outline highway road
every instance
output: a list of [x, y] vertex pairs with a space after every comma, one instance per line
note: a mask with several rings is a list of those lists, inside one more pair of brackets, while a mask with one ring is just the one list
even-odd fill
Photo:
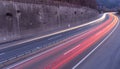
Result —
[[[39, 37], [33, 39], [18, 43], [9, 46], [12, 46], [7, 48], [1, 49], [0, 50], [0, 66], [7, 62], [15, 59], [25, 55], [28, 54], [29, 54], [33, 52], [41, 49], [46, 48], [54, 44], [59, 43], [59, 42], [65, 40], [65, 39], [69, 40], [67, 38], [71, 37], [72, 38], [76, 36], [76, 34], [81, 33], [81, 34], [87, 32], [87, 30], [100, 24], [104, 21], [108, 19], [109, 17], [108, 15], [104, 14], [103, 16], [98, 19], [94, 21], [92, 21], [88, 23], [86, 23], [82, 25], [77, 26], [67, 29], [57, 32], [43, 36]], [[106, 15], [106, 19], [105, 17]]]
[[[96, 48], [95, 48], [87, 55], [86, 56], [83, 60], [78, 62], [72, 69], [120, 69], [120, 24], [119, 24], [120, 22], [118, 22], [118, 24], [116, 26], [100, 44], [96, 45]], [[119, 19], [120, 21], [120, 18]]]
[[[32, 50], [36, 51], [36, 49], [40, 49], [43, 47], [51, 45], [55, 43], [59, 43], [59, 42], [64, 40], [64, 42], [53, 47], [40, 53], [23, 60], [10, 65], [8, 67], [4, 67], [4, 69], [98, 69], [99, 66], [99, 69], [107, 69], [112, 68], [115, 69], [120, 67], [118, 67], [119, 65], [119, 42], [119, 20], [117, 16], [111, 13], [106, 13], [99, 19], [85, 24], [81, 26], [81, 25], [77, 27], [71, 28], [67, 30], [64, 30], [64, 32], [61, 32], [47, 37], [22, 44], [9, 48], [0, 50], [0, 58], [1, 64], [7, 60], [13, 58], [11, 59], [15, 59], [18, 56]], [[16, 57], [14, 58], [12, 57]], [[109, 65], [110, 63], [110, 67]], [[108, 64], [108, 68], [107, 67]], [[115, 60], [112, 60], [113, 59]], [[115, 67], [117, 68], [114, 68]]]

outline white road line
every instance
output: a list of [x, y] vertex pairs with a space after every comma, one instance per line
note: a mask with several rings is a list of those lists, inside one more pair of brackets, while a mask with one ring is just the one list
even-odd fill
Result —
[[69, 53], [75, 49], [81, 46], [79, 45], [77, 45], [77, 46], [71, 49], [64, 53], [64, 55], [68, 54]]
[[99, 22], [103, 20], [104, 20], [107, 14], [108, 13], [104, 13], [103, 16], [96, 20], [86, 23], [85, 23], [81, 25], [77, 26], [64, 30], [60, 31], [50, 34], [39, 37], [30, 39], [25, 41], [14, 44], [12, 44], [6, 47], [1, 48], [3, 49], [11, 46], [14, 46], [22, 44], [36, 40], [47, 37], [61, 33], [72, 30], [82, 27], [92, 24], [97, 23], [95, 22]]
[[0, 64], [1, 64], [8, 61], [9, 60], [3, 60], [5, 61], [1, 61]]
[[51, 40], [62, 36], [62, 34], [54, 37], [52, 37], [47, 40]]
[[[69, 53], [75, 49], [81, 46], [79, 45], [67, 51], [67, 52], [64, 53], [65, 56], [67, 54]], [[95, 35], [98, 35], [99, 33]], [[101, 32], [100, 32], [101, 33]]]
[[[38, 56], [40, 56], [48, 52], [52, 51], [53, 50], [57, 48], [58, 48], [64, 45], [65, 44], [70, 42], [74, 40], [71, 40], [65, 43], [61, 44], [62, 45], [57, 46], [48, 50], [36, 55], [18, 63], [14, 64], [14, 65], [9, 66], [3, 69], [11, 69], [34, 58], [38, 57]], [[65, 30], [48, 35], [50, 36], [50, 35], [53, 35], [67, 31], [72, 30], [80, 27], [82, 27], [90, 24], [93, 24], [94, 22], [101, 21], [105, 19], [107, 13], [104, 14], [100, 19], [97, 19], [98, 20], [93, 21], [86, 24], [85, 24]], [[40, 39], [41, 37], [39, 37], [34, 39], [35, 41], [36, 39]], [[48, 36], [47, 34], [46, 37]], [[93, 22], [93, 23], [92, 22]], [[45, 37], [45, 36], [44, 36]], [[33, 40], [33, 39], [32, 39]]]
[[0, 56], [6, 54], [4, 53], [0, 53]]
[[87, 55], [80, 61], [71, 69], [76, 69], [79, 65], [87, 59], [93, 52], [105, 42], [115, 31], [118, 27], [119, 25], [119, 23], [118, 23], [109, 35], [96, 47]]
[[[78, 39], [76, 38], [71, 40], [70, 40], [60, 45], [50, 49], [41, 53], [29, 58], [18, 63], [12, 65], [5, 68], [3, 69], [10, 69], [14, 68], [14, 67], [19, 65], [32, 59], [42, 55], [51, 51], [57, 48], [64, 46], [64, 44], [66, 44], [72, 41]], [[75, 37], [77, 36], [79, 35], [75, 35]]]

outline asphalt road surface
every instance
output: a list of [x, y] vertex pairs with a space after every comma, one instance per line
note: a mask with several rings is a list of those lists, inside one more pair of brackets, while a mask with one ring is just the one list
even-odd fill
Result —
[[[13, 47], [6, 49], [0, 50], [1, 55], [0, 56], [0, 61], [4, 61], [11, 58], [16, 57], [16, 55], [20, 55], [35, 48], [41, 48], [41, 46], [45, 46], [55, 43], [53, 42], [58, 42], [63, 40], [66, 39], [66, 41], [56, 46], [45, 51], [30, 57], [22, 61], [16, 63], [4, 68], [5, 69], [117, 69], [117, 68], [119, 69], [119, 63], [120, 65], [119, 59], [120, 55], [118, 54], [120, 53], [119, 48], [119, 33], [120, 35], [119, 28], [120, 30], [119, 24], [119, 20], [117, 16], [111, 13], [107, 13], [103, 21], [95, 21], [94, 25], [93, 22], [85, 26], [79, 28], [73, 29], [69, 31], [54, 35], [38, 40], [30, 42]], [[45, 45], [46, 44], [48, 45]]]
[[99, 46], [98, 44], [99, 48], [97, 50], [93, 51], [94, 52], [90, 54], [92, 55], [87, 56], [89, 57], [85, 59], [81, 64], [81, 62], [77, 63], [79, 64], [73, 67], [76, 67], [72, 69], [120, 69], [120, 23], [119, 25], [120, 21], [116, 26], [111, 32], [108, 36], [110, 37], [107, 37], [106, 41], [103, 41]]
[[[45, 47], [47, 47], [53, 44], [57, 43], [61, 41], [77, 34], [80, 33], [82, 34], [84, 30], [85, 33], [88, 29], [89, 29], [98, 25], [102, 23], [103, 22], [98, 22], [100, 23], [95, 23], [93, 24], [91, 23], [87, 25], [86, 23], [85, 27], [76, 28], [78, 27], [68, 29], [67, 31], [65, 30], [64, 30], [58, 34], [55, 34], [48, 37], [42, 38], [37, 40], [31, 39], [30, 41], [32, 42], [26, 42], [26, 41], [21, 44], [18, 43], [18, 45], [3, 49], [0, 50], [0, 64], [1, 64], [8, 61], [9, 60], [17, 58], [22, 56], [27, 53], [32, 53], [30, 52], [35, 51], [41, 49]], [[107, 14], [107, 18], [105, 19], [108, 19], [109, 18]]]
[[[81, 33], [81, 34], [89, 29], [98, 25], [102, 23], [102, 22], [97, 23], [96, 21], [100, 21], [103, 20], [105, 15], [104, 14], [101, 18], [95, 21], [82, 25], [76, 27], [70, 28], [66, 30], [58, 31], [60, 32], [55, 32], [55, 33], [44, 36], [43, 37], [45, 38], [40, 37], [29, 40], [21, 43], [15, 44], [15, 46], [12, 46], [4, 49], [0, 49], [0, 64], [2, 64], [10, 60], [12, 60], [19, 57], [24, 56], [24, 54], [30, 53], [37, 50], [47, 47], [51, 45], [59, 42], [63, 40], [73, 36], [79, 33]], [[104, 19], [107, 20], [109, 18], [107, 14], [107, 17]], [[39, 39], [40, 38], [42, 39]]]

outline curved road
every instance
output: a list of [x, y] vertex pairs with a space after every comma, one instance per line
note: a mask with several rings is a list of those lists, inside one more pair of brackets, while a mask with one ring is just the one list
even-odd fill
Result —
[[[86, 30], [80, 32], [75, 35], [72, 36], [66, 39], [66, 41], [61, 44], [58, 45], [43, 52], [29, 58], [22, 61], [9, 66], [3, 69], [119, 69], [119, 61], [120, 53], [119, 48], [120, 50], [119, 44], [120, 46], [119, 37], [120, 32], [119, 30], [120, 28], [119, 21], [118, 17], [111, 13], [108, 13], [106, 17], [107, 19], [101, 23], [98, 24], [94, 26], [92, 26]], [[108, 15], [108, 19], [107, 17]]]

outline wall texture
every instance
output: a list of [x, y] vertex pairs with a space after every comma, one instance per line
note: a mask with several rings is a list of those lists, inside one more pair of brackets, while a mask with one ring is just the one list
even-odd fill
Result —
[[23, 3], [4, 1], [0, 1], [0, 43], [3, 42], [19, 39], [33, 36], [42, 35], [50, 33], [53, 31], [58, 31], [62, 29], [69, 28], [67, 27], [73, 26], [84, 23], [85, 22], [92, 19], [91, 18], [91, 17], [95, 18], [98, 14], [98, 12], [92, 9], [84, 7], [79, 7], [68, 5], [60, 5], [42, 4], [33, 4]]
[[90, 7], [96, 9], [97, 9], [97, 1], [95, 0], [0, 0], [3, 1], [12, 1], [16, 2], [29, 3], [39, 4], [44, 2], [45, 3], [55, 3], [55, 2], [68, 3], [77, 5], [81, 6], [79, 5], [84, 6]]

